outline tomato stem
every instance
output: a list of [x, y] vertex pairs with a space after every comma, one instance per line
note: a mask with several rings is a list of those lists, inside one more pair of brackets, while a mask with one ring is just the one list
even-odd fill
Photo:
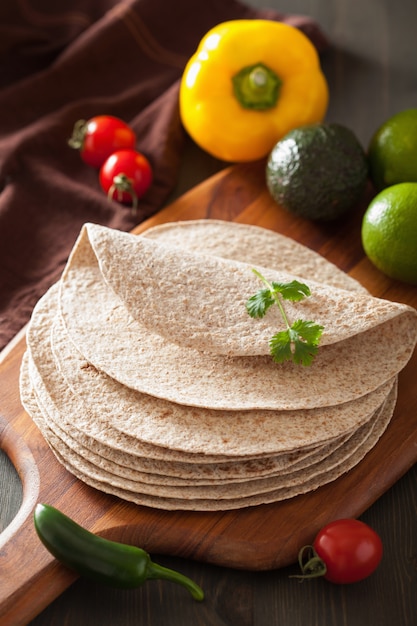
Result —
[[130, 196], [132, 205], [132, 213], [134, 217], [137, 213], [138, 203], [138, 197], [133, 187], [132, 181], [125, 173], [120, 173], [113, 178], [113, 183], [110, 187], [107, 194], [108, 198], [112, 201], [114, 200], [114, 196], [116, 193], [116, 200], [121, 203], [123, 203], [123, 194], [126, 193]]
[[325, 563], [318, 555], [313, 546], [307, 545], [300, 549], [298, 556], [298, 562], [300, 566], [302, 574], [289, 576], [293, 578], [298, 578], [302, 580], [307, 579], [323, 577], [327, 573], [327, 568]]
[[72, 148], [78, 150], [82, 148], [84, 141], [87, 129], [87, 121], [83, 119], [79, 119], [75, 124], [72, 133], [72, 135], [68, 141], [68, 145]]

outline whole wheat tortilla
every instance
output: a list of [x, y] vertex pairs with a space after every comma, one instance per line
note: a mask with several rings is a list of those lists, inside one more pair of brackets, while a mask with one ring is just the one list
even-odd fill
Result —
[[[116, 295], [126, 310], [144, 329], [180, 346], [216, 355], [223, 355], [231, 357], [269, 355], [269, 340], [274, 333], [285, 328], [277, 307], [272, 307], [265, 317], [255, 322], [247, 313], [245, 305], [250, 296], [264, 286], [252, 272], [253, 264], [195, 252], [164, 245], [164, 241], [151, 239], [88, 223], [83, 228], [69, 264], [62, 277], [60, 298], [63, 317], [73, 316], [74, 304], [83, 296], [78, 292], [74, 299], [73, 289], [77, 287], [76, 275], [85, 263], [98, 268], [104, 282]], [[324, 327], [321, 346], [337, 343], [402, 315], [415, 325], [416, 321], [415, 311], [409, 306], [371, 297], [367, 294], [331, 288], [309, 276], [308, 280], [312, 295], [301, 302], [286, 302], [286, 311], [290, 320], [302, 319], [313, 320]], [[300, 277], [283, 264], [279, 270], [256, 266], [269, 282], [286, 283], [295, 279], [306, 280], [306, 276]], [[252, 245], [249, 237], [245, 245]]]
[[[155, 461], [162, 461], [161, 472], [173, 473], [173, 461], [181, 461], [181, 467], [177, 475], [182, 476], [186, 470], [186, 463], [192, 463], [194, 467], [193, 476], [198, 472], [205, 474], [216, 471], [223, 476], [229, 473], [232, 465], [231, 459], [244, 459], [240, 466], [233, 462], [233, 470], [237, 471], [241, 466], [245, 474], [249, 471], [257, 475], [262, 471], [269, 472], [288, 467], [316, 452], [322, 453], [320, 445], [307, 444], [300, 448], [272, 457], [265, 452], [258, 454], [244, 454], [244, 441], [233, 457], [225, 454], [227, 448], [222, 448], [222, 454], [207, 454], [207, 449], [199, 453], [199, 446], [194, 447], [187, 445], [187, 451], [181, 451], [165, 446], [146, 443], [141, 439], [140, 423], [141, 419], [141, 406], [149, 399], [139, 394], [135, 408], [139, 427], [134, 437], [112, 428], [110, 423], [113, 412], [122, 410], [122, 419], [124, 414], [123, 406], [119, 407], [118, 393], [120, 389], [107, 391], [103, 388], [91, 387], [85, 402], [82, 401], [77, 382], [84, 371], [84, 362], [73, 359], [65, 343], [55, 348], [58, 353], [58, 359], [67, 367], [70, 363], [75, 366], [70, 379], [64, 379], [59, 364], [54, 360], [51, 337], [54, 326], [54, 309], [56, 286], [54, 286], [38, 304], [28, 332], [28, 347], [27, 352], [31, 366], [32, 377], [36, 391], [42, 395], [44, 404], [56, 405], [56, 412], [62, 414], [59, 420], [67, 430], [74, 426], [84, 434], [81, 443], [89, 446], [94, 439], [99, 445], [111, 448], [114, 455], [120, 450], [127, 453], [133, 464], [145, 464], [145, 471], [150, 471], [150, 466], [145, 462], [151, 462], [155, 472]], [[169, 409], [178, 411], [184, 415], [189, 411], [188, 407], [169, 407], [165, 401], [151, 401], [156, 417]], [[104, 403], [96, 408], [96, 404], [109, 397], [116, 399], [116, 406]], [[197, 439], [200, 421], [197, 414], [194, 435]], [[339, 442], [334, 438], [328, 438], [329, 442], [334, 449]], [[196, 468], [196, 457], [200, 462]], [[183, 423], [179, 421], [180, 431]], [[257, 458], [260, 463], [253, 463]], [[158, 429], [157, 421], [154, 429]], [[234, 412], [231, 417], [237, 417]]]
[[[317, 445], [349, 433], [367, 421], [384, 400], [395, 380], [387, 381], [377, 390], [353, 401], [330, 407], [305, 410], [283, 411], [223, 411], [179, 405], [135, 391], [122, 385], [89, 365], [72, 344], [57, 314], [56, 294], [58, 288], [52, 288], [37, 305], [35, 314], [28, 329], [28, 344], [31, 348], [32, 357], [47, 385], [53, 381], [50, 371], [45, 371], [48, 353], [51, 349], [67, 384], [94, 416], [94, 421], [103, 421], [118, 431], [142, 442], [165, 448], [212, 457], [221, 454], [228, 458], [277, 454]], [[76, 421], [86, 413], [68, 405], [68, 411]]]
[[299, 485], [317, 475], [322, 475], [346, 463], [356, 453], [359, 448], [364, 449], [368, 440], [372, 435], [375, 425], [379, 419], [381, 411], [376, 412], [375, 417], [359, 429], [355, 433], [344, 446], [331, 451], [327, 457], [305, 467], [288, 472], [282, 472], [262, 477], [257, 476], [239, 480], [223, 480], [207, 482], [199, 485], [197, 480], [168, 482], [162, 478], [159, 482], [154, 481], [150, 482], [148, 478], [134, 468], [128, 468], [118, 463], [110, 456], [105, 457], [95, 454], [91, 449], [81, 445], [66, 432], [58, 427], [51, 428], [51, 422], [45, 418], [46, 410], [37, 399], [39, 407], [51, 436], [53, 432], [54, 439], [49, 438], [53, 447], [59, 450], [61, 442], [79, 457], [94, 465], [99, 471], [103, 471], [111, 476], [112, 484], [133, 491], [138, 491], [148, 495], [157, 495], [162, 498], [173, 497], [180, 499], [229, 499], [237, 497], [246, 497], [278, 489], [287, 489]]
[[[33, 361], [28, 350], [27, 357], [31, 381], [39, 403], [51, 419], [46, 419], [48, 426], [70, 446], [76, 442], [100, 458], [99, 465], [104, 466], [110, 459], [126, 470], [123, 475], [128, 474], [128, 470], [140, 471], [142, 482], [173, 484], [207, 484], [211, 482], [236, 482], [254, 477], [282, 475], [309, 466], [321, 460], [337, 450], [351, 437], [351, 432], [336, 438], [321, 446], [301, 448], [295, 451], [274, 456], [246, 457], [226, 461], [224, 457], [211, 457], [213, 462], [207, 462], [207, 457], [197, 454], [185, 453], [185, 459], [178, 455], [175, 461], [168, 455], [164, 460], [151, 458], [154, 450], [148, 446], [146, 451], [147, 457], [139, 456], [140, 442], [112, 430], [108, 425], [102, 424], [98, 415], [93, 415], [86, 428], [86, 418], [91, 412], [91, 407], [81, 402], [77, 394], [72, 392], [61, 376], [59, 370], [53, 367], [53, 360], [50, 353], [44, 351], [40, 364], [41, 374]], [[81, 420], [82, 431], [77, 427]]]
[[356, 280], [314, 251], [298, 244], [290, 238], [265, 228], [258, 226], [212, 219], [203, 219], [160, 224], [147, 229], [140, 235], [145, 238], [163, 242], [167, 246], [200, 254], [220, 256], [226, 259], [241, 261], [244, 259], [248, 264], [277, 269], [283, 268], [299, 276], [308, 276], [318, 282], [339, 288], [368, 294], [368, 290]]
[[[85, 419], [82, 420], [82, 431], [75, 425], [74, 414], [68, 410], [68, 400], [71, 404], [71, 410], [76, 405], [81, 411], [90, 409], [79, 403], [76, 398], [65, 385], [52, 386], [56, 392], [51, 396], [30, 357], [29, 353], [26, 353], [29, 358], [22, 371], [28, 368], [29, 374], [23, 371], [22, 386], [29, 376], [39, 404], [43, 406], [50, 419], [45, 420], [52, 431], [61, 433], [60, 437], [67, 443], [72, 439], [101, 458], [102, 465], [110, 459], [129, 471], [140, 472], [143, 482], [170, 484], [185, 484], [190, 481], [194, 484], [210, 484], [210, 482], [247, 480], [249, 478], [284, 473], [296, 468], [299, 469], [323, 458], [343, 444], [350, 434], [313, 449], [295, 451], [277, 456], [264, 456], [257, 458], [228, 459], [221, 457], [208, 461], [206, 457], [197, 454], [172, 457], [168, 452], [165, 459], [162, 455], [165, 449], [158, 449], [154, 459], [155, 448], [149, 447], [144, 452], [141, 443], [118, 433], [106, 426], [91, 429], [91, 423], [85, 428]], [[55, 374], [54, 383], [58, 382]]]
[[[378, 324], [365, 333], [361, 332], [338, 343], [323, 346], [311, 367], [301, 367], [292, 363], [275, 364], [269, 356], [231, 357], [211, 354], [179, 345], [151, 332], [130, 316], [124, 303], [107, 283], [101, 271], [103, 261], [97, 259], [89, 242], [89, 230], [96, 232], [96, 228], [89, 225], [84, 228], [60, 283], [59, 306], [68, 334], [88, 362], [129, 388], [179, 404], [228, 410], [267, 409], [286, 410], [334, 405], [355, 399], [376, 389], [398, 373], [410, 358], [417, 336], [416, 311], [410, 307], [388, 303], [386, 311], [397, 311], [397, 315], [380, 324], [370, 311], [366, 316], [370, 324]], [[251, 227], [247, 226], [248, 234], [242, 245], [242, 256], [250, 241]], [[343, 309], [346, 291], [343, 291], [336, 315]], [[208, 256], [195, 255], [200, 264], [205, 265]], [[375, 303], [378, 311], [380, 302], [368, 296], [365, 300]], [[129, 238], [126, 245], [130, 249], [130, 239], [137, 236], [127, 234]], [[349, 317], [340, 326], [349, 327]], [[115, 263], [121, 261], [113, 250]], [[192, 322], [184, 319], [184, 324], [187, 328]], [[357, 298], [365, 298], [362, 294], [354, 293]], [[255, 327], [259, 320], [250, 320]]]
[[118, 431], [156, 446], [213, 456], [223, 454], [229, 457], [268, 455], [297, 450], [301, 448], [316, 446], [351, 432], [367, 421], [384, 400], [394, 383], [394, 379], [388, 381], [375, 391], [350, 402], [331, 407], [288, 411], [228, 411], [189, 407], [169, 402], [131, 390], [91, 367], [83, 367], [84, 359], [72, 347], [58, 321], [52, 329], [52, 350], [67, 383], [77, 395], [86, 404], [89, 398], [94, 398], [93, 409], [95, 414], [107, 414], [109, 423]]
[[61, 464], [81, 480], [92, 487], [135, 503], [141, 505], [168, 510], [193, 510], [210, 511], [235, 509], [278, 501], [299, 495], [316, 489], [325, 484], [334, 480], [359, 463], [365, 455], [367, 451], [375, 445], [389, 423], [395, 405], [396, 393], [394, 389], [381, 410], [381, 414], [376, 422], [377, 427], [364, 444], [359, 446], [354, 454], [346, 461], [321, 474], [316, 475], [302, 483], [288, 487], [278, 488], [271, 491], [256, 493], [252, 496], [230, 497], [227, 489], [221, 498], [200, 498], [190, 497], [185, 499], [168, 496], [162, 498], [158, 493], [158, 488], [153, 494], [143, 492], [138, 484], [133, 484], [129, 481], [121, 480], [109, 472], [98, 467], [72, 450], [50, 430], [39, 407], [29, 381], [24, 381], [24, 389], [25, 405], [32, 415], [35, 421], [49, 443], [53, 452]]
[[[335, 459], [338, 464], [360, 443], [358, 437], [359, 431], [324, 446], [305, 457], [301, 455], [299, 460], [285, 464], [285, 455], [276, 462], [274, 457], [234, 461], [227, 463], [199, 464], [199, 455], [195, 455], [194, 463], [183, 463], [176, 461], [156, 461], [121, 451], [84, 436], [59, 413], [58, 403], [49, 396], [31, 363], [29, 357], [22, 366], [21, 381], [26, 389], [32, 389], [39, 410], [42, 414], [45, 426], [70, 449], [98, 467], [124, 479], [133, 480], [142, 484], [151, 493], [154, 488], [145, 485], [156, 485], [158, 489], [180, 487], [202, 487], [206, 488], [244, 483], [251, 486], [261, 479], [273, 478], [282, 481], [301, 481], [308, 475], [320, 469], [324, 460], [326, 466]], [[360, 430], [364, 440], [377, 418], [377, 411], [374, 416]], [[32, 399], [27, 400], [25, 391], [22, 395], [22, 402], [30, 408]], [[145, 472], [143, 467], [145, 461]]]
[[[35, 308], [27, 331], [27, 350], [22, 363], [20, 385], [23, 405], [40, 429], [59, 462], [86, 484], [135, 503], [170, 510], [228, 510], [277, 501], [314, 490], [348, 472], [374, 447], [390, 421], [396, 401], [397, 375], [408, 360], [416, 342], [416, 310], [370, 297], [358, 283], [305, 247], [265, 229], [216, 221], [199, 221], [164, 225], [148, 231], [145, 236], [135, 236], [92, 225], [84, 226], [61, 280], [48, 291]], [[315, 288], [318, 298], [299, 311], [320, 321], [327, 315], [327, 339], [311, 369], [288, 363], [276, 365], [268, 355], [259, 353], [263, 332], [270, 332], [273, 326], [248, 330], [258, 320], [242, 317], [238, 297], [242, 283], [254, 288], [251, 266], [261, 267], [267, 278], [287, 280], [290, 271]], [[222, 309], [216, 278], [225, 275], [222, 287], [233, 303]], [[247, 355], [252, 332], [256, 347]], [[212, 307], [217, 308], [214, 323], [210, 322]], [[360, 318], [357, 324], [349, 324], [353, 314]], [[144, 273], [147, 277], [138, 288], [137, 281]], [[194, 302], [200, 292], [202, 303]]]

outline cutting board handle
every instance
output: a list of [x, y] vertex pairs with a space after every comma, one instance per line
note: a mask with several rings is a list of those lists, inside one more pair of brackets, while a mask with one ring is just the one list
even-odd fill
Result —
[[[32, 515], [35, 506], [39, 499], [41, 481], [40, 475], [34, 455], [24, 440], [0, 414], [0, 447], [7, 454], [14, 466], [22, 482], [23, 492], [22, 502], [17, 514], [12, 521], [0, 535], [1, 584], [0, 589], [0, 619], [2, 626], [16, 626], [27, 623], [27, 616], [32, 614], [34, 604], [40, 609], [47, 606], [50, 601], [50, 593], [46, 589], [58, 572], [53, 573], [57, 563], [36, 536]], [[74, 581], [74, 575], [60, 568], [58, 577], [61, 578], [60, 590]], [[68, 580], [62, 581], [62, 576]]]
[[32, 512], [39, 496], [40, 486], [40, 478], [38, 469], [34, 458], [31, 451], [23, 439], [0, 415], [0, 447], [6, 453], [16, 470], [22, 483], [23, 493], [22, 502], [17, 514], [11, 522], [3, 531], [0, 535], [0, 549], [1, 551], [10, 538], [17, 533], [25, 523]]
[[[0, 415], [11, 425], [7, 428], [0, 416], [0, 441], [20, 474], [23, 484], [23, 503], [18, 515], [0, 539], [0, 622], [2, 626], [26, 624], [74, 581], [76, 576], [52, 558], [37, 537], [32, 518], [33, 507], [38, 500], [55, 506], [93, 532], [101, 533], [111, 539], [140, 546], [152, 554], [167, 554], [232, 568], [255, 570], [273, 569], [295, 563], [300, 546], [310, 543], [319, 528], [333, 518], [359, 516], [416, 462], [417, 403], [415, 393], [415, 373], [417, 366], [417, 352], [400, 376], [399, 397], [396, 413], [387, 431], [359, 465], [336, 481], [307, 494], [274, 504], [226, 512], [164, 511], [135, 505], [94, 489], [79, 481], [59, 463], [31, 419], [24, 411], [19, 400], [19, 374], [25, 343], [22, 334], [7, 351], [0, 354]], [[255, 224], [289, 236], [320, 253], [356, 278], [375, 295], [417, 306], [417, 290], [383, 278], [366, 260], [359, 242], [363, 205], [349, 215], [343, 228], [314, 224], [293, 216], [274, 202], [265, 185], [265, 163], [260, 161], [230, 167], [199, 185], [135, 229], [137, 234], [149, 227], [174, 221], [209, 218]]]

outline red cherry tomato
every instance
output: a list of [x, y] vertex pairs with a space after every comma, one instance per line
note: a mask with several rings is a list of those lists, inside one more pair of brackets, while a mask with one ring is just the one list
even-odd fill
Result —
[[68, 142], [71, 147], [79, 150], [81, 158], [89, 165], [97, 168], [101, 167], [105, 160], [113, 153], [118, 150], [125, 149], [134, 149], [136, 141], [136, 135], [129, 125], [119, 118], [108, 115], [102, 115], [94, 117], [87, 121], [83, 120], [79, 120], [74, 127], [72, 136]]
[[[302, 565], [304, 577], [313, 577], [322, 576], [330, 582], [342, 584], [357, 582], [367, 577], [375, 571], [381, 561], [383, 553], [382, 541], [376, 532], [365, 523], [355, 519], [340, 519], [329, 523], [320, 530], [313, 542], [313, 546], [306, 546], [303, 550], [310, 548], [310, 559]], [[301, 563], [301, 551], [300, 553], [300, 565]]]
[[112, 154], [105, 162], [100, 169], [99, 176], [100, 183], [103, 189], [110, 198], [124, 204], [129, 204], [136, 208], [137, 200], [143, 196], [149, 188], [152, 182], [152, 170], [148, 159], [142, 154], [134, 150], [121, 150]]

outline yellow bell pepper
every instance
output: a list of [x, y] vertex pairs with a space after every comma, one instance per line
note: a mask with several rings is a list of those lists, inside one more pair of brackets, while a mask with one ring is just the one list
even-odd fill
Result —
[[182, 123], [193, 140], [203, 149], [215, 157], [225, 161], [238, 162], [257, 160], [267, 155], [278, 140], [293, 128], [306, 124], [322, 121], [326, 113], [328, 102], [328, 86], [321, 69], [318, 53], [308, 38], [298, 29], [283, 23], [266, 20], [234, 20], [219, 24], [208, 32], [201, 41], [197, 50], [186, 65], [181, 81], [179, 103]]

